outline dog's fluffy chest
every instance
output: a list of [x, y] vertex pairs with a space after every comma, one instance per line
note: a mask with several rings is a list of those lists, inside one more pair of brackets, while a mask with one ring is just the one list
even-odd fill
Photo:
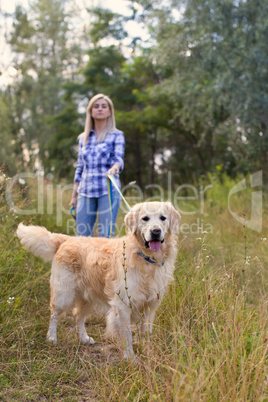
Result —
[[162, 265], [152, 264], [149, 262], [144, 261], [141, 265], [137, 265], [125, 271], [126, 275], [124, 277], [125, 290], [132, 303], [140, 310], [144, 305], [154, 303], [161, 300], [166, 290], [167, 286], [173, 279], [173, 264], [168, 260]]

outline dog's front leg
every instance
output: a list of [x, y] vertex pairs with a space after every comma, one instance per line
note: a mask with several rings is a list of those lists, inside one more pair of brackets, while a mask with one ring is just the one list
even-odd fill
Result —
[[146, 333], [151, 334], [153, 329], [153, 324], [156, 312], [157, 309], [160, 303], [156, 303], [155, 305], [149, 307], [149, 306], [145, 309], [143, 320], [142, 319], [141, 331], [143, 335], [148, 334]]
[[131, 310], [128, 306], [123, 304], [119, 306], [117, 305], [112, 307], [107, 316], [107, 332], [115, 336], [120, 343], [120, 345], [123, 350], [123, 355], [126, 360], [135, 358], [132, 341], [132, 334], [130, 326]]
[[120, 331], [119, 335], [121, 339], [121, 343], [123, 348], [123, 353], [124, 357], [126, 360], [134, 358], [135, 356], [133, 349], [132, 336], [132, 334], [130, 326], [131, 320], [130, 321], [131, 312], [129, 307], [123, 307], [125, 308], [119, 310], [119, 331]]
[[47, 335], [47, 340], [55, 344], [57, 343], [57, 327], [58, 321], [60, 317], [60, 312], [56, 310], [57, 311], [53, 311], [52, 316], [51, 314], [49, 328]]

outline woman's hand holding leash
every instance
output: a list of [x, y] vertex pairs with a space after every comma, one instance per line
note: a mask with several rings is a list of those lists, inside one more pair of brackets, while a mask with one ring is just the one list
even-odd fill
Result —
[[106, 173], [106, 177], [108, 177], [108, 175], [112, 175], [111, 174], [115, 176], [118, 172], [119, 174], [120, 166], [118, 164], [114, 164]]
[[75, 182], [73, 188], [73, 190], [71, 200], [69, 204], [70, 207], [74, 206], [74, 208], [76, 208], [77, 202], [78, 193], [77, 192], [79, 184], [78, 182]]

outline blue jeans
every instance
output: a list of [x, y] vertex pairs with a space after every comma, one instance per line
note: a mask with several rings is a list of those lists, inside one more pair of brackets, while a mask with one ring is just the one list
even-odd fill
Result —
[[[98, 211], [99, 229], [98, 237], [104, 237], [108, 238], [110, 233], [111, 225], [111, 213], [109, 201], [108, 194], [95, 198], [91, 198], [79, 195], [78, 200], [76, 214], [76, 218], [77, 236], [93, 236], [97, 213]], [[112, 197], [113, 201], [112, 210], [112, 232], [111, 236], [113, 237], [114, 233], [115, 224], [117, 216], [121, 201], [121, 197], [116, 190], [112, 192]]]

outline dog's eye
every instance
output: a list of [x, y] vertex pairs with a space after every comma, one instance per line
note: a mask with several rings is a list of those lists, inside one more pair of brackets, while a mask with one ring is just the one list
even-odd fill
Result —
[[167, 218], [164, 216], [160, 216], [160, 219], [161, 221], [165, 221]]
[[148, 216], [144, 216], [142, 219], [142, 220], [147, 222], [147, 220], [148, 222], [150, 218]]

